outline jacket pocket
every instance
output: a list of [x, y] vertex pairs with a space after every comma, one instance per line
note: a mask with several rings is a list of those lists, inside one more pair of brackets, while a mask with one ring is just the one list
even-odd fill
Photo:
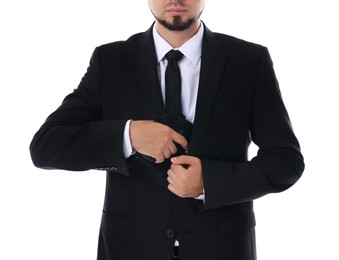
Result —
[[239, 234], [240, 233], [244, 232], [252, 228], [256, 225], [254, 213], [255, 212], [251, 211], [250, 212], [239, 215], [233, 215], [219, 221], [218, 224], [218, 231], [220, 236], [223, 237], [227, 237]]
[[117, 221], [130, 222], [131, 222], [135, 221], [135, 217], [129, 216], [124, 215], [115, 213], [110, 213], [104, 210], [103, 211], [104, 216], [108, 218], [109, 219]]

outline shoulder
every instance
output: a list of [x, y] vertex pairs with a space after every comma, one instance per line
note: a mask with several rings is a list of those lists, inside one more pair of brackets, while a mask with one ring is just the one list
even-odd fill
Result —
[[213, 32], [205, 26], [205, 32], [204, 37], [206, 45], [214, 45], [218, 49], [223, 49], [226, 53], [231, 54], [234, 56], [247, 57], [247, 58], [254, 57], [260, 57], [267, 49], [266, 47], [260, 44], [252, 42], [222, 33], [217, 32]]
[[262, 53], [264, 49], [268, 49], [266, 47], [260, 44], [252, 42], [232, 36], [226, 34], [218, 33], [212, 33], [216, 40], [224, 45], [228, 49], [232, 52], [235, 53], [244, 53], [248, 54], [253, 53]]
[[[204, 36], [203, 51], [205, 43], [205, 53], [207, 54], [214, 55], [214, 53], [220, 57], [224, 56], [228, 58], [233, 64], [237, 64], [241, 67], [247, 66], [248, 67], [258, 66], [262, 61], [263, 59], [270, 60], [270, 56], [267, 47], [257, 43], [252, 42], [232, 36], [225, 34], [217, 32], [212, 32], [207, 27]], [[210, 50], [215, 50], [216, 52], [212, 51]]]
[[250, 48], [262, 48], [263, 46], [257, 43], [252, 42], [242, 39], [232, 36], [226, 34], [218, 33], [214, 33], [216, 37], [220, 40], [236, 46], [238, 46]]
[[117, 41], [103, 44], [96, 47], [92, 55], [92, 60], [99, 60], [104, 63], [110, 62], [120, 62], [128, 60], [127, 57], [130, 57], [134, 50], [137, 42], [141, 39], [143, 38], [144, 33], [138, 33], [133, 35], [126, 40]]
[[141, 33], [137, 33], [131, 36], [126, 40], [117, 41], [104, 44], [101, 45], [97, 47], [100, 51], [105, 52], [120, 52], [128, 49], [133, 47], [139, 40], [143, 38], [145, 34], [144, 32], [139, 32]]

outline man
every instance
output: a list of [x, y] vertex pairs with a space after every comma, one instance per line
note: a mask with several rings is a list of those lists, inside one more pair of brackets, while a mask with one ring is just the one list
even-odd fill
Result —
[[[99, 239], [98, 260], [163, 260], [167, 259], [198, 260], [256, 259], [254, 225], [253, 200], [269, 193], [286, 190], [298, 180], [304, 169], [303, 158], [283, 103], [267, 48], [224, 35], [211, 32], [199, 19], [205, 4], [205, 0], [149, 0], [149, 7], [157, 21], [147, 32], [134, 35], [127, 40], [104, 45], [95, 49], [87, 72], [78, 87], [46, 121], [34, 137], [30, 149], [34, 164], [39, 167], [72, 170], [102, 169], [107, 171], [107, 186]], [[179, 85], [179, 109], [172, 110], [185, 115], [184, 122], [193, 125], [188, 137], [157, 119], [168, 112], [172, 100], [169, 85]], [[252, 139], [259, 147], [258, 155], [250, 161], [247, 160], [247, 149]], [[180, 50], [179, 57], [173, 58], [166, 54], [173, 49]], [[177, 154], [180, 149], [187, 152]]]

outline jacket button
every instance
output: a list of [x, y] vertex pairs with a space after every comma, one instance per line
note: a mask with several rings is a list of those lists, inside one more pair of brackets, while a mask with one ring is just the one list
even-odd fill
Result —
[[175, 236], [175, 232], [171, 229], [167, 229], [169, 230], [166, 230], [166, 236], [169, 238], [173, 238]]

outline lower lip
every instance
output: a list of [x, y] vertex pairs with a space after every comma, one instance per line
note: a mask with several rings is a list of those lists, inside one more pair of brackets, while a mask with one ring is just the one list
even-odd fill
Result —
[[181, 15], [186, 11], [182, 10], [169, 10], [168, 12], [173, 15]]

